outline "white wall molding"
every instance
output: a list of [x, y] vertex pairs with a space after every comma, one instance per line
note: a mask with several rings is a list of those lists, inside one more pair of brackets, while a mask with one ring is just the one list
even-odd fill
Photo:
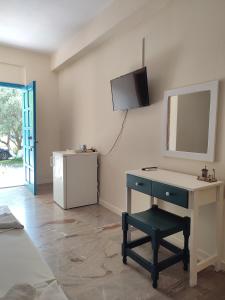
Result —
[[99, 205], [101, 205], [106, 208], [120, 216], [122, 215], [122, 210], [116, 206], [113, 205], [105, 201], [100, 198], [99, 201]]

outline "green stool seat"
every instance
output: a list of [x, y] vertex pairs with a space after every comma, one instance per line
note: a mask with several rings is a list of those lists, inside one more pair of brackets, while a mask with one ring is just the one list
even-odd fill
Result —
[[176, 215], [155, 207], [152, 208], [146, 211], [133, 214], [131, 216], [127, 215], [131, 223], [134, 223], [134, 227], [139, 228], [137, 227], [142, 227], [142, 231], [148, 234], [157, 229], [160, 231], [161, 236], [167, 236], [168, 234], [171, 235], [173, 231], [175, 232], [182, 231], [183, 229], [184, 222], [184, 218]]
[[[141, 265], [150, 272], [151, 272], [153, 281], [153, 287], [156, 288], [159, 276], [159, 272], [168, 267], [182, 260], [184, 264], [184, 270], [188, 270], [189, 258], [188, 240], [190, 235], [190, 217], [181, 217], [158, 208], [159, 207], [154, 204], [152, 208], [145, 211], [133, 214], [123, 213], [122, 217], [123, 237], [122, 252], [123, 258], [123, 262], [127, 264], [127, 256], [131, 258]], [[147, 260], [132, 250], [134, 248], [148, 242], [152, 242], [153, 257], [152, 262]], [[163, 238], [181, 231], [183, 231], [184, 239], [184, 248], [181, 249], [163, 239]], [[127, 235], [129, 224], [145, 233], [147, 235], [134, 241], [127, 241]], [[158, 263], [158, 251], [160, 244], [175, 254], [174, 255]]]

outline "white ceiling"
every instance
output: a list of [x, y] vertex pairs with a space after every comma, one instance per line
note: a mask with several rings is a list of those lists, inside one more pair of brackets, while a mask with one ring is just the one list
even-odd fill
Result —
[[107, 7], [113, 0], [1, 0], [0, 17], [0, 44], [2, 44], [30, 49], [43, 52], [52, 52], [58, 48], [62, 43], [74, 35], [79, 28], [91, 21], [94, 17]]

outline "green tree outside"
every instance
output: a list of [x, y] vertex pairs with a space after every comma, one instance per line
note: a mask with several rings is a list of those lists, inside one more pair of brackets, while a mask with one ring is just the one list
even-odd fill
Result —
[[0, 143], [7, 145], [8, 150], [12, 150], [16, 155], [22, 148], [22, 91], [17, 89], [1, 87], [0, 90]]

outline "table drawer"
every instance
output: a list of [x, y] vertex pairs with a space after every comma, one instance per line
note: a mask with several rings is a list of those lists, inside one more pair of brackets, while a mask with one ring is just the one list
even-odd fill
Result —
[[139, 177], [132, 175], [127, 175], [127, 187], [129, 187], [130, 188], [146, 194], [151, 195], [151, 182], [150, 180]]
[[155, 197], [166, 201], [182, 207], [188, 208], [188, 191], [183, 189], [168, 185], [157, 182], [152, 182], [152, 195]]

